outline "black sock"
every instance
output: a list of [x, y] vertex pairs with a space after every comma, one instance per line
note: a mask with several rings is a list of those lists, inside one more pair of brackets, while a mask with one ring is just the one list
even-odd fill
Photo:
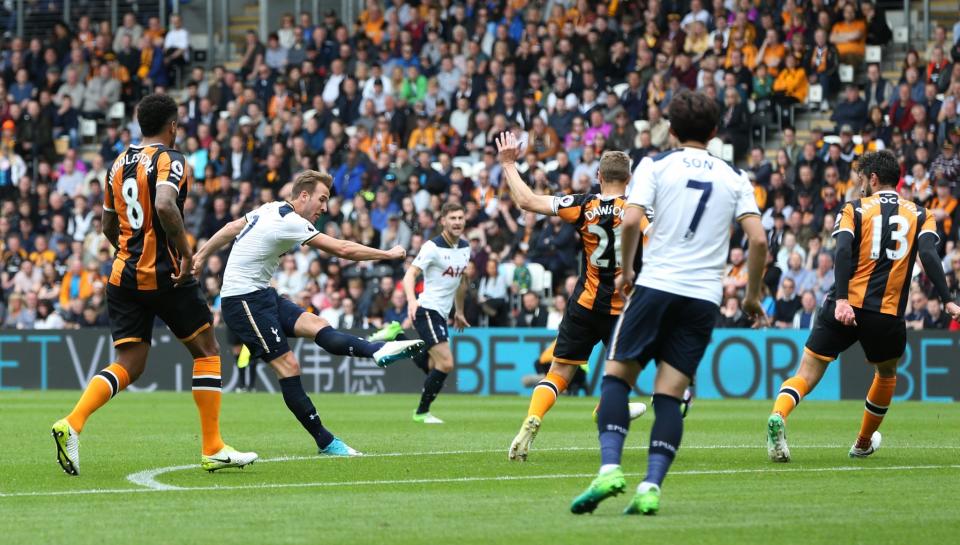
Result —
[[628, 401], [631, 388], [629, 384], [620, 378], [610, 375], [605, 375], [602, 380], [600, 406], [599, 404], [597, 421], [601, 451], [601, 465], [620, 465], [623, 447], [630, 424]]
[[312, 402], [302, 387], [301, 378], [298, 374], [297, 376], [279, 379], [280, 384], [285, 403], [301, 424], [314, 438], [320, 449], [326, 448], [335, 438], [323, 425]]
[[[411, 359], [416, 366], [425, 374], [429, 374], [430, 370], [429, 365], [429, 353], [425, 350], [413, 356]], [[402, 332], [394, 339], [398, 341], [408, 340], [408, 337]]]
[[680, 408], [681, 400], [665, 394], [653, 394], [653, 405], [655, 417], [651, 432], [648, 456], [648, 467], [645, 482], [661, 485], [680, 445], [683, 432], [683, 416]]
[[423, 414], [429, 412], [432, 403], [439, 393], [443, 386], [448, 374], [438, 370], [434, 369], [428, 375], [425, 381], [419, 406], [417, 410], [417, 414]]
[[380, 342], [376, 343], [372, 343], [360, 338], [340, 332], [331, 326], [327, 326], [319, 331], [315, 337], [315, 343], [332, 355], [353, 356], [358, 357], [371, 358], [375, 352], [381, 348], [385, 343]]

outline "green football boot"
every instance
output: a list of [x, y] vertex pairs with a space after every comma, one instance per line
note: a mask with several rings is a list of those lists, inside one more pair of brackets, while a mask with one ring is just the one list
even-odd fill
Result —
[[599, 474], [585, 491], [574, 499], [571, 505], [571, 512], [575, 514], [592, 513], [596, 508], [600, 502], [606, 499], [623, 493], [626, 487], [626, 481], [622, 470], [619, 466]]
[[655, 515], [659, 509], [661, 491], [658, 485], [650, 484], [642, 491], [638, 490], [624, 511], [624, 515], [633, 515], [637, 514], [650, 515]]

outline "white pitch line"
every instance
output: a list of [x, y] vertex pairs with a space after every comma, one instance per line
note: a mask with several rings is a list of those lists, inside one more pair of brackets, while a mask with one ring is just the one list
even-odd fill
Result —
[[[189, 465], [173, 466], [150, 469], [128, 475], [127, 480], [136, 485], [151, 489], [164, 490], [181, 490], [186, 488], [162, 483], [156, 480], [160, 475], [169, 473], [197, 468], [197, 464]], [[504, 449], [479, 449], [475, 450], [455, 450], [412, 452], [400, 452], [365, 454], [362, 458], [410, 457], [475, 454], [503, 453]], [[282, 456], [277, 458], [261, 459], [256, 463], [264, 463], [294, 461], [327, 461], [352, 459], [347, 457], [304, 456]], [[742, 445], [698, 445], [684, 446], [683, 450], [760, 449], [763, 445], [740, 444]], [[568, 452], [597, 450], [596, 446], [587, 447], [573, 446], [566, 447], [537, 448], [537, 452]], [[793, 448], [808, 449], [830, 449], [847, 448], [846, 445], [800, 445]], [[647, 450], [648, 446], [625, 446], [623, 450]], [[884, 446], [885, 449], [896, 448], [921, 448], [923, 447], [900, 446]], [[931, 447], [929, 448], [960, 448], [960, 447]]]
[[[209, 486], [182, 488], [141, 488], [119, 489], [100, 489], [46, 492], [0, 493], [0, 498], [18, 497], [140, 493], [162, 492], [221, 491], [262, 489], [303, 488], [321, 488], [351, 486], [378, 486], [420, 484], [438, 484], [476, 482], [520, 481], [529, 480], [583, 478], [595, 477], [593, 473], [522, 475], [508, 476], [472, 477], [425, 479], [379, 480], [334, 482], [296, 483], [275, 483], [233, 486]], [[784, 468], [752, 469], [685, 470], [671, 472], [670, 476], [727, 475], [741, 474], [808, 473], [837, 472], [933, 470], [942, 469], [960, 469], [960, 464], [948, 465], [892, 466], [877, 467], [847, 466], [793, 469]], [[639, 476], [641, 473], [625, 473], [626, 476]]]
[[[127, 480], [134, 484], [147, 488], [161, 490], [181, 490], [185, 488], [158, 482], [157, 477], [169, 473], [198, 468], [194, 465], [187, 465], [173, 466], [150, 469], [128, 475]], [[372, 458], [452, 455], [502, 453], [504, 449], [481, 449], [477, 450], [457, 450], [410, 452], [399, 452], [366, 454], [361, 458]], [[283, 456], [275, 458], [261, 459], [256, 463], [263, 463], [312, 460], [320, 461], [341, 460], [351, 459], [347, 457], [300, 456]], [[749, 449], [760, 448], [762, 445], [695, 445], [683, 447], [684, 449], [703, 450], [732, 449]], [[598, 447], [574, 447], [556, 447], [537, 449], [538, 452], [563, 451], [579, 451], [596, 450]], [[844, 448], [838, 445], [812, 445], [803, 448]], [[646, 450], [648, 446], [626, 446], [623, 450]]]

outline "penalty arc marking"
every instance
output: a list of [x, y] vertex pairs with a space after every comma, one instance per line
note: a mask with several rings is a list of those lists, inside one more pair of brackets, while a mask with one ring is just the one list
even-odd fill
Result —
[[[182, 490], [188, 488], [161, 483], [156, 480], [159, 475], [198, 468], [196, 464], [155, 468], [127, 475], [127, 480], [134, 484], [156, 490]], [[379, 453], [364, 455], [360, 458], [382, 458], [386, 457], [431, 456], [501, 453], [503, 449], [481, 449], [477, 450], [450, 450], [440, 451]], [[266, 463], [309, 460], [326, 461], [349, 459], [348, 457], [290, 456], [282, 456], [274, 458], [257, 460], [257, 463]], [[685, 450], [750, 449], [758, 448], [756, 445], [694, 445], [684, 447]], [[540, 448], [537, 452], [577, 451], [596, 450], [596, 447], [579, 447], [566, 447]], [[647, 446], [626, 446], [623, 450], [647, 450]], [[813, 445], [804, 448], [840, 448], [836, 445]]]

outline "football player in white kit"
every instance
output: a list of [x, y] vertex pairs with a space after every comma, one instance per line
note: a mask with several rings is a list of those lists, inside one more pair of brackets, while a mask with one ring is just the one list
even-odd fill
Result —
[[602, 464], [597, 478], [571, 505], [572, 513], [591, 513], [602, 500], [623, 492], [627, 488], [620, 462], [629, 425], [628, 396], [640, 372], [652, 358], [657, 364], [653, 400], [655, 420], [651, 430], [647, 474], [624, 513], [653, 515], [659, 510], [660, 486], [679, 448], [683, 430], [681, 403], [711, 337], [722, 295], [722, 278], [730, 243], [731, 221], [739, 221], [749, 239], [748, 284], [742, 309], [760, 323], [764, 315], [758, 299], [768, 245], [751, 185], [745, 173], [706, 153], [706, 143], [716, 134], [720, 106], [706, 95], [683, 90], [670, 101], [670, 130], [682, 147], [642, 160], [636, 169], [621, 234], [622, 263], [632, 263], [640, 237], [640, 223], [647, 208], [657, 210], [656, 226], [645, 250], [643, 267], [638, 277], [632, 268], [626, 267], [616, 281], [617, 289], [630, 298], [610, 338], [597, 420]]
[[[403, 286], [408, 302], [408, 315], [420, 336], [428, 347], [430, 371], [425, 380], [420, 403], [413, 416], [413, 421], [429, 424], [440, 424], [444, 422], [430, 413], [430, 407], [442, 388], [449, 373], [453, 370], [454, 362], [448, 339], [447, 323], [451, 306], [455, 306], [453, 325], [459, 330], [469, 326], [463, 314], [467, 282], [464, 272], [471, 256], [469, 245], [461, 236], [465, 226], [464, 208], [459, 204], [445, 203], [440, 211], [442, 231], [440, 235], [425, 242], [403, 278]], [[422, 293], [417, 297], [415, 290], [417, 279], [422, 272], [424, 279]]]
[[305, 310], [287, 299], [280, 297], [270, 283], [281, 256], [305, 244], [335, 256], [356, 261], [405, 258], [405, 251], [400, 245], [386, 252], [348, 241], [338, 240], [318, 232], [312, 223], [326, 210], [332, 180], [329, 174], [308, 170], [299, 173], [293, 182], [290, 200], [268, 203], [223, 227], [195, 254], [192, 270], [198, 277], [208, 257], [233, 242], [225, 270], [221, 296], [222, 315], [227, 327], [251, 350], [251, 357], [259, 357], [271, 365], [277, 374], [286, 405], [317, 443], [320, 454], [339, 456], [353, 456], [359, 453], [334, 436], [323, 426], [314, 406], [302, 387], [299, 364], [289, 348], [287, 337], [309, 338], [331, 354], [373, 358], [380, 367], [421, 352], [425, 346], [422, 341], [396, 341], [388, 343], [373, 343], [338, 331], [323, 319]]

